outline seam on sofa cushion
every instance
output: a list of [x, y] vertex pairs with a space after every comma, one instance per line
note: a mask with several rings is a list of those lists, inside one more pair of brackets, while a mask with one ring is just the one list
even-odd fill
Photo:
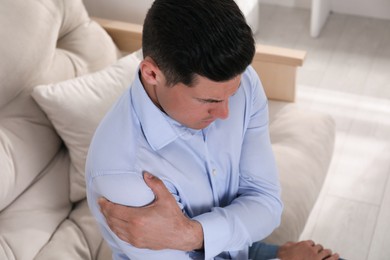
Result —
[[0, 237], [0, 259], [16, 260], [14, 259], [16, 259], [13, 253], [6, 240], [2, 237]]

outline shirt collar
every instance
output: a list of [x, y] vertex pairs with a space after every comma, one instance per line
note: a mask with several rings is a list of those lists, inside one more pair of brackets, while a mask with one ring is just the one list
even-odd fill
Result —
[[130, 90], [130, 97], [131, 97], [134, 110], [140, 122], [142, 130], [149, 144], [153, 150], [158, 150], [177, 139], [178, 138], [187, 139], [198, 133], [200, 131], [198, 130], [191, 129], [182, 125], [168, 116], [168, 115], [161, 111], [151, 100], [145, 90], [140, 79], [139, 72], [137, 74]]

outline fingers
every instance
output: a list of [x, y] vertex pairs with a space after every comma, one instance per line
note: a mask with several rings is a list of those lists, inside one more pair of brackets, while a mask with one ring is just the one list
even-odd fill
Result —
[[304, 243], [305, 243], [311, 247], [312, 247], [315, 252], [319, 257], [319, 259], [333, 260], [337, 260], [339, 259], [339, 255], [336, 253], [333, 254], [332, 250], [328, 249], [324, 249], [324, 248], [321, 244], [317, 244], [312, 240], [301, 241]]
[[109, 226], [111, 230], [119, 236], [119, 234], [125, 231], [128, 225], [128, 222], [125, 221], [117, 218], [113, 218], [109, 217], [107, 218], [106, 219], [107, 225]]
[[98, 203], [100, 207], [105, 207], [105, 206], [109, 201], [103, 197], [102, 197], [98, 199]]
[[339, 259], [339, 255], [337, 253], [333, 254], [331, 249], [324, 249], [322, 245], [320, 244], [314, 244], [313, 246], [316, 251], [320, 257], [320, 259], [329, 260], [337, 260]]
[[133, 212], [132, 208], [121, 205], [112, 202], [102, 197], [98, 199], [98, 203], [100, 207], [101, 212], [106, 220], [106, 222], [111, 231], [117, 235], [121, 240], [131, 243], [129, 232], [129, 228], [131, 224], [129, 221], [128, 216], [131, 216]]
[[330, 260], [339, 260], [340, 258], [339, 254], [336, 253], [332, 255], [327, 258], [325, 258], [323, 259]]
[[103, 197], [102, 197], [98, 199], [98, 203], [100, 207], [101, 212], [107, 220], [109, 219], [113, 219], [115, 218], [121, 220], [126, 220], [126, 216], [128, 215], [128, 211], [131, 210], [131, 207], [128, 207], [118, 204], [112, 202]]
[[100, 207], [100, 210], [105, 217], [107, 217], [107, 212], [109, 211], [110, 203], [112, 202], [110, 202], [106, 199], [103, 197], [102, 197], [98, 199], [98, 203]]
[[318, 252], [321, 258], [321, 259], [325, 259], [332, 255], [332, 251], [329, 249], [320, 249], [322, 250]]
[[282, 246], [289, 247], [293, 245], [297, 243], [293, 242], [289, 241], [290, 242], [287, 242]]
[[123, 222], [120, 218], [113, 217], [113, 214], [115, 214], [115, 210], [112, 210], [113, 206], [115, 206], [115, 204], [109, 201], [103, 197], [102, 197], [98, 199], [98, 203], [100, 207], [101, 212], [104, 216], [108, 225], [113, 232], [117, 234], [119, 234], [119, 232], [118, 231], [122, 228], [118, 228], [120, 227], [124, 224], [120, 223]]
[[315, 246], [315, 242], [312, 240], [308, 240], [304, 241], [304, 242], [311, 246]]
[[145, 183], [146, 183], [156, 196], [156, 199], [160, 199], [165, 197], [168, 196], [169, 196], [170, 198], [171, 194], [162, 181], [157, 177], [156, 177], [148, 172], [144, 171], [143, 175]]
[[339, 255], [337, 253], [333, 254], [332, 255], [332, 251], [328, 249], [326, 249], [322, 251], [319, 254], [320, 258], [326, 260], [339, 260]]
[[150, 173], [146, 171], [144, 171], [143, 174], [145, 180], [148, 179], [153, 179], [155, 176]]
[[323, 246], [319, 244], [317, 244], [313, 246], [316, 252], [318, 253], [322, 251], [323, 251]]

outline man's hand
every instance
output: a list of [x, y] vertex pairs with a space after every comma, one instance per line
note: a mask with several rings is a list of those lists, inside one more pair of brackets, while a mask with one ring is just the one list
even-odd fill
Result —
[[307, 241], [302, 241], [297, 243], [289, 242], [281, 246], [278, 252], [278, 257], [282, 260], [324, 260], [322, 259], [331, 260], [339, 260], [339, 254], [332, 254], [332, 251], [328, 249], [324, 249], [321, 244], [315, 244], [313, 241], [309, 240]]
[[154, 250], [167, 249], [173, 249], [185, 251], [190, 251], [202, 248], [203, 244], [203, 232], [202, 227], [199, 222], [187, 218], [182, 212], [175, 199], [160, 179], [150, 174], [145, 172], [144, 177], [145, 182], [151, 189], [155, 195], [155, 200], [150, 204], [143, 207], [129, 207], [113, 203], [103, 198], [99, 199], [98, 202], [110, 228], [119, 238], [129, 243], [138, 248], [145, 248]]

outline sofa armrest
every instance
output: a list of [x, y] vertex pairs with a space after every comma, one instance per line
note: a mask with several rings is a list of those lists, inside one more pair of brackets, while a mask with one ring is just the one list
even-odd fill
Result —
[[256, 44], [256, 52], [253, 60], [252, 65], [258, 74], [261, 80], [267, 96], [271, 100], [293, 102], [295, 101], [296, 91], [296, 80], [297, 68], [302, 65], [307, 52], [290, 49], [266, 45]]
[[[259, 75], [263, 84], [267, 97], [272, 100], [286, 101], [291, 102], [295, 101], [296, 79], [297, 67], [302, 66], [306, 53], [302, 51], [258, 44], [256, 46], [256, 52], [252, 64]], [[92, 19], [99, 23], [108, 33], [121, 51], [130, 52], [136, 51], [142, 47], [142, 25], [93, 17]]]
[[110, 35], [114, 42], [121, 51], [130, 53], [139, 50], [142, 46], [142, 30], [143, 26], [137, 24], [119, 21], [100, 18], [96, 17], [92, 17], [92, 19], [101, 25], [107, 32]]

